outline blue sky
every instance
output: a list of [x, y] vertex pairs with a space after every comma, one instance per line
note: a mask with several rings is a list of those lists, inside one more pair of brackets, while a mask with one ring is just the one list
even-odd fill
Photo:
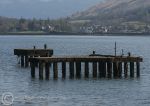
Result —
[[32, 18], [46, 18], [48, 17], [52, 19], [62, 17], [69, 16], [74, 13], [78, 11], [82, 11], [98, 3], [103, 0], [0, 0], [0, 16], [14, 17], [21, 18], [19, 17]]

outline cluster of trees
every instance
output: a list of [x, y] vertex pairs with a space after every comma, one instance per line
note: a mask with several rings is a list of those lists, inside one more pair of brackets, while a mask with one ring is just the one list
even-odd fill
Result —
[[71, 30], [71, 25], [72, 24], [68, 23], [67, 19], [49, 20], [51, 19], [42, 20], [40, 19], [26, 19], [22, 18], [18, 19], [14, 19], [10, 18], [0, 17], [0, 32], [13, 32], [28, 31], [37, 31], [50, 32], [54, 31], [59, 32], [70, 32]]

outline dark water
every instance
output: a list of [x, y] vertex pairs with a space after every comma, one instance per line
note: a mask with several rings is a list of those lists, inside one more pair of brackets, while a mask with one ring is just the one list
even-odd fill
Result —
[[[16, 36], [10, 37], [11, 36], [3, 37], [1, 35], [0, 40], [0, 97], [2, 97], [2, 94], [6, 92], [11, 92], [14, 97], [14, 102], [13, 106], [150, 106], [150, 46], [150, 37], [141, 37], [137, 36], [132, 37], [126, 36], [121, 37], [115, 36], [111, 37], [105, 36], [100, 37], [96, 36], [90, 37], [89, 36], [85, 37], [79, 37], [71, 36], [73, 37], [66, 36], [60, 37], [62, 36], [50, 36], [36, 37], [24, 36], [20, 37]], [[129, 50], [133, 55], [143, 56], [144, 61], [141, 65], [141, 77], [137, 79], [138, 78], [130, 79], [114, 79], [110, 80], [106, 79], [101, 79], [95, 80], [91, 78], [88, 80], [80, 79], [82, 80], [68, 80], [70, 79], [63, 80], [60, 78], [56, 81], [50, 79], [50, 81], [44, 81], [46, 80], [41, 81], [37, 78], [31, 80], [30, 73], [30, 68], [25, 69], [20, 67], [17, 63], [17, 58], [13, 54], [13, 48], [31, 48], [34, 44], [39, 48], [43, 48], [43, 45], [46, 43], [49, 47], [54, 49], [56, 55], [65, 55], [90, 54], [94, 49], [97, 53], [106, 54], [114, 54], [114, 44], [115, 40], [118, 44], [118, 54], [120, 54], [123, 48], [126, 55]], [[3, 105], [0, 99], [0, 106]]]

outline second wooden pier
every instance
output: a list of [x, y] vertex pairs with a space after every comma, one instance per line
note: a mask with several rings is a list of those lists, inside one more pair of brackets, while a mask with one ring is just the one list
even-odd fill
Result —
[[49, 57], [53, 55], [53, 49], [45, 49], [47, 48], [43, 49], [38, 49], [34, 48], [32, 49], [14, 49], [14, 55], [16, 55], [22, 59], [20, 59], [21, 61], [21, 67], [25, 67], [23, 66], [28, 67], [29, 65], [29, 60], [28, 62], [29, 58], [34, 57]]

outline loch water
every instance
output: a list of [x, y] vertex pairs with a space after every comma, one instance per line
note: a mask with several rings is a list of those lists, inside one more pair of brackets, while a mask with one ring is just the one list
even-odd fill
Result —
[[[13, 94], [14, 101], [13, 102], [13, 106], [150, 106], [150, 36], [0, 36], [0, 106], [3, 106], [2, 100], [5, 93], [9, 92]], [[34, 44], [38, 48], [43, 48], [43, 44], [47, 44], [48, 48], [54, 49], [54, 55], [86, 55], [91, 54], [93, 50], [100, 54], [114, 54], [114, 45], [117, 41], [117, 54], [120, 55], [123, 48], [125, 56], [129, 51], [133, 55], [142, 56], [144, 60], [141, 64], [141, 74], [140, 78], [136, 78], [106, 79], [92, 79], [92, 77], [88, 79], [81, 78], [81, 79], [72, 79], [67, 78], [63, 80], [60, 74], [58, 80], [54, 80], [51, 76], [49, 80], [39, 80], [38, 77], [32, 80], [30, 73], [30, 68], [21, 68], [18, 62], [18, 57], [14, 56], [13, 49], [18, 48], [33, 48]], [[61, 71], [60, 67], [57, 71]]]

